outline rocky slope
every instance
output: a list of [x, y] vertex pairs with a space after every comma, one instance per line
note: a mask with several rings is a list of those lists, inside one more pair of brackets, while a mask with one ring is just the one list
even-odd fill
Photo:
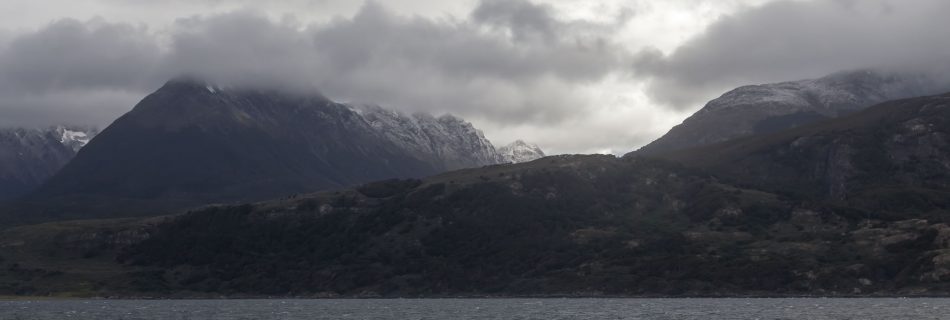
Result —
[[210, 203], [259, 200], [305, 192], [338, 188], [385, 178], [424, 176], [448, 170], [496, 163], [500, 161], [493, 147], [471, 124], [450, 116], [436, 118], [420, 115], [409, 117], [372, 107], [355, 107], [334, 102], [320, 95], [267, 90], [214, 87], [198, 80], [182, 78], [170, 81], [108, 127], [73, 160], [39, 189], [10, 211], [23, 218], [92, 217], [158, 213], [166, 210]]
[[941, 93], [950, 90], [950, 84], [924, 75], [890, 73], [879, 71], [854, 71], [837, 73], [818, 79], [746, 86], [730, 91], [706, 104], [703, 108], [673, 128], [662, 137], [635, 152], [642, 154], [656, 154], [674, 150], [720, 142], [743, 136], [777, 131], [844, 115], [889, 100]]
[[534, 144], [527, 143], [521, 140], [517, 140], [509, 144], [498, 149], [498, 151], [505, 163], [519, 163], [531, 161], [544, 157], [545, 155], [541, 148]]
[[65, 165], [96, 133], [96, 129], [62, 126], [58, 126], [45, 129], [34, 129], [14, 128], [0, 129], [0, 200], [11, 199], [22, 195], [34, 189]]

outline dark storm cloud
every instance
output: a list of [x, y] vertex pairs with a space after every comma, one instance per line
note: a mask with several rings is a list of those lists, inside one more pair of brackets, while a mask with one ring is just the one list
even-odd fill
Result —
[[858, 1], [836, 0], [832, 1], [789, 1], [772, 3], [723, 18], [709, 27], [705, 32], [666, 56], [655, 50], [645, 50], [638, 55], [634, 69], [642, 76], [651, 76], [650, 94], [655, 99], [677, 108], [693, 108], [723, 91], [739, 85], [817, 77], [837, 71], [867, 68], [889, 69], [914, 72], [938, 69], [945, 70], [950, 60], [950, 44], [945, 31], [950, 29], [950, 20], [944, 16], [950, 11], [950, 2], [941, 0], [874, 0]]
[[[44, 114], [59, 119], [71, 106], [65, 94], [80, 96], [77, 102], [107, 96], [113, 104], [118, 92], [134, 92], [143, 96], [169, 78], [182, 74], [198, 76], [223, 85], [251, 85], [318, 90], [334, 99], [377, 103], [410, 111], [447, 112], [504, 123], [531, 120], [556, 122], [588, 107], [577, 86], [597, 81], [629, 64], [625, 50], [603, 37], [603, 31], [612, 27], [583, 21], [566, 21], [556, 18], [551, 7], [522, 0], [506, 1], [484, 0], [466, 17], [427, 18], [397, 15], [376, 2], [368, 2], [351, 18], [339, 18], [323, 24], [304, 25], [289, 19], [276, 21], [249, 11], [178, 19], [169, 30], [147, 30], [143, 27], [94, 21], [59, 20], [35, 32], [14, 37], [0, 56], [0, 77], [5, 93], [0, 110], [19, 110], [18, 114], [35, 114], [41, 124]], [[90, 108], [88, 112], [114, 112], [114, 108]]]

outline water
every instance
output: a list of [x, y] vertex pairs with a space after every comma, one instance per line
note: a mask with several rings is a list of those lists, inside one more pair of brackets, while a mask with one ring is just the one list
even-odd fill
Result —
[[53, 301], [0, 301], [0, 319], [82, 319], [115, 320], [158, 319], [164, 320], [245, 319], [263, 320], [270, 319], [458, 319], [722, 319], [869, 319], [950, 319], [950, 299], [921, 298], [917, 299], [884, 298], [880, 299], [807, 299], [404, 299], [382, 300], [75, 300]]

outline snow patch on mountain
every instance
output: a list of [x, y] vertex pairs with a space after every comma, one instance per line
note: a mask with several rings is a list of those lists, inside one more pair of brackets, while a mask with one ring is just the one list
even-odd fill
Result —
[[426, 160], [442, 163], [444, 169], [449, 170], [505, 163], [520, 163], [534, 160], [545, 156], [544, 152], [536, 145], [519, 140], [497, 149], [483, 134], [470, 123], [452, 115], [445, 115], [437, 117], [424, 113], [416, 113], [409, 115], [375, 105], [363, 104], [347, 104], [350, 108], [387, 139], [421, 157], [434, 157]]
[[386, 109], [376, 105], [362, 104], [349, 104], [348, 106], [380, 134], [392, 142], [431, 163], [439, 163], [446, 170], [450, 170], [495, 164], [503, 162], [503, 158], [499, 155], [495, 148], [482, 132], [474, 127], [471, 123], [451, 115], [445, 115], [438, 117], [423, 113], [417, 113], [409, 115], [393, 110]]
[[517, 140], [509, 144], [498, 149], [505, 162], [510, 163], [519, 163], [532, 161], [544, 157], [545, 155], [541, 148], [535, 144], [527, 143], [521, 140]]
[[774, 113], [793, 113], [799, 111], [812, 111], [829, 116], [836, 116], [840, 113], [864, 108], [870, 104], [901, 98], [931, 94], [935, 86], [934, 80], [927, 76], [889, 73], [864, 70], [860, 71], [836, 73], [822, 78], [758, 85], [743, 86], [728, 92], [720, 97], [711, 101], [697, 114], [734, 109], [740, 109], [752, 106], [767, 108], [771, 106], [781, 106]]
[[98, 133], [98, 130], [91, 128], [85, 128], [62, 126], [58, 126], [48, 130], [52, 133], [59, 137], [59, 142], [66, 146], [68, 146], [76, 152], [90, 142], [93, 137]]

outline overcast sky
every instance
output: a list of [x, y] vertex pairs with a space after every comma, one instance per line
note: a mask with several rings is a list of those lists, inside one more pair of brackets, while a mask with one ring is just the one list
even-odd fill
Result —
[[391, 0], [387, 1], [319, 0], [254, 1], [250, 0], [0, 0], [0, 126], [44, 126], [63, 123], [104, 127], [170, 78], [183, 73], [202, 76], [213, 82], [312, 88], [337, 101], [371, 103], [408, 112], [452, 113], [473, 122], [498, 146], [520, 138], [537, 144], [550, 153], [625, 153], [651, 141], [722, 92], [740, 85], [818, 77], [838, 71], [865, 68], [925, 68], [950, 61], [949, 19], [950, 1], [938, 0], [493, 0]]

